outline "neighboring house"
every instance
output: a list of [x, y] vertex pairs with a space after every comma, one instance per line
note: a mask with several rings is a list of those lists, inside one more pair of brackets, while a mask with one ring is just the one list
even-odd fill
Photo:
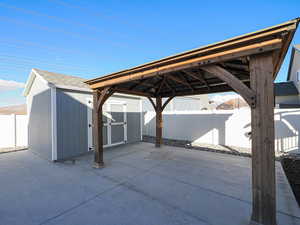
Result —
[[236, 97], [238, 98], [234, 98], [226, 101], [222, 103], [215, 108], [218, 110], [228, 110], [239, 109], [245, 107], [249, 107], [249, 106], [246, 101], [242, 98], [240, 97]]
[[275, 83], [275, 91], [274, 89], [275, 95], [275, 104], [277, 108], [298, 108], [300, 107], [300, 103], [299, 92], [295, 85], [293, 81], [289, 81], [285, 82]]
[[[25, 87], [24, 94], [27, 100], [28, 121], [28, 141], [29, 149], [37, 153], [42, 157], [52, 161], [63, 160], [78, 156], [92, 150], [92, 92], [89, 87], [84, 83], [85, 79], [36, 69], [32, 69], [28, 80]], [[103, 127], [103, 142], [105, 146], [111, 146], [131, 142], [141, 141], [142, 135], [142, 114], [141, 112], [142, 102], [139, 97], [120, 94], [116, 94], [109, 98], [104, 106]]]
[[27, 114], [26, 105], [27, 104], [20, 104], [22, 105], [18, 105], [6, 106], [0, 107], [0, 114], [5, 115], [15, 114], [16, 115], [25, 115]]
[[299, 94], [300, 90], [300, 45], [295, 45], [292, 49], [287, 79], [287, 82], [276, 83], [275, 86], [275, 101], [276, 107], [281, 108], [299, 108], [300, 106], [300, 98]]

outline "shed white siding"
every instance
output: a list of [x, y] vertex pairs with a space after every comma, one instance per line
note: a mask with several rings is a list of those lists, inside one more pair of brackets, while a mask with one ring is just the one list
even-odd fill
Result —
[[52, 159], [52, 139], [51, 110], [51, 90], [45, 82], [40, 77], [36, 76], [29, 93], [27, 97], [28, 122], [28, 143], [30, 150], [38, 154], [42, 157], [48, 159]]

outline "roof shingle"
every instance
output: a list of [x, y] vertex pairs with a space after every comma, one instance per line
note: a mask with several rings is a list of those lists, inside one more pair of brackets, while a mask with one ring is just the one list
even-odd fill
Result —
[[38, 69], [34, 68], [36, 69], [32, 69], [36, 72], [45, 79], [45, 80], [54, 85], [57, 86], [61, 85], [62, 86], [74, 87], [87, 89], [90, 90], [89, 85], [85, 84], [86, 79], [74, 76], [67, 75], [63, 74], [46, 71]]

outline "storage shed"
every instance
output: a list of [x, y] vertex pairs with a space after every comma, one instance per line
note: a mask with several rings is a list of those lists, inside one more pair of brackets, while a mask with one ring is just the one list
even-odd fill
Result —
[[[27, 100], [28, 120], [28, 143], [30, 150], [35, 152], [43, 158], [53, 161], [69, 159], [93, 150], [92, 131], [92, 115], [93, 99], [92, 92], [88, 85], [84, 83], [85, 79], [37, 69], [32, 69], [24, 91]], [[140, 97], [123, 94], [114, 94], [104, 106], [103, 119], [103, 142], [105, 147], [128, 143], [136, 142], [142, 140], [142, 101]]]

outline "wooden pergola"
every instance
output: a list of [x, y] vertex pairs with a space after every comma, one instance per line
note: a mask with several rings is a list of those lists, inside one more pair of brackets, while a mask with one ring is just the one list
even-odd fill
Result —
[[[177, 96], [196, 95], [231, 91], [235, 91], [242, 96], [251, 108], [252, 142], [252, 178], [253, 206], [251, 224], [276, 225], [276, 201], [275, 178], [274, 133], [274, 102], [273, 83], [280, 68], [299, 22], [299, 18], [288, 22], [206, 46], [165, 58], [125, 70], [90, 80], [86, 82], [93, 90], [94, 107], [93, 120], [93, 134], [95, 157], [95, 167], [103, 167], [102, 106], [111, 95], [116, 92], [148, 97], [156, 112], [156, 148], [162, 144], [162, 130], [163, 126], [162, 113], [168, 102]], [[168, 98], [163, 103], [162, 98]], [[152, 101], [155, 97], [156, 102]]]

